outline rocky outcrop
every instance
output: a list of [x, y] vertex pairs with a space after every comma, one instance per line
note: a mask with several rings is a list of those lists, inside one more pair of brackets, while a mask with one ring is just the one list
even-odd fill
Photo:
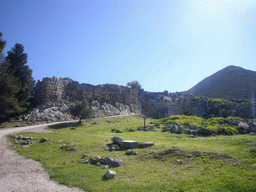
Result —
[[[58, 101], [60, 102], [47, 102], [41, 105], [39, 105], [27, 114], [27, 115], [23, 117], [23, 121], [34, 124], [45, 123], [61, 121], [67, 121], [74, 120], [73, 116], [69, 114], [69, 105], [67, 104], [63, 101]], [[92, 110], [93, 108], [94, 113], [92, 117], [95, 118], [110, 116], [125, 115], [131, 115], [140, 114], [140, 105], [138, 104], [125, 105], [121, 103], [117, 103], [111, 104], [105, 102], [103, 103], [99, 103], [99, 102], [95, 100], [91, 102]]]
[[50, 102], [46, 103], [42, 104], [44, 105], [39, 105], [31, 111], [25, 116], [23, 117], [23, 121], [27, 121], [26, 122], [35, 124], [40, 123], [45, 123], [61, 121], [66, 121], [73, 120], [73, 116], [68, 113], [68, 106], [63, 102], [59, 102], [53, 103]]
[[200, 117], [204, 117], [208, 118], [213, 117], [226, 117], [231, 116], [252, 119], [254, 119], [256, 114], [255, 115], [256, 110], [255, 101], [251, 100], [252, 101], [240, 100], [227, 100], [224, 102], [219, 102], [206, 97], [200, 97], [196, 98], [192, 95], [185, 94], [181, 97], [178, 97], [169, 108], [169, 114], [172, 115], [177, 115], [175, 114], [183, 115], [181, 114], [190, 115], [195, 115]]

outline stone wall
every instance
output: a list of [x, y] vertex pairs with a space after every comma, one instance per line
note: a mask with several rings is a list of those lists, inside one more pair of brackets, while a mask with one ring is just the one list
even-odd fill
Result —
[[81, 100], [85, 98], [91, 103], [97, 112], [97, 117], [108, 116], [108, 114], [125, 114], [145, 112], [152, 117], [159, 118], [177, 114], [195, 115], [202, 117], [217, 117], [238, 116], [244, 118], [255, 118], [255, 103], [245, 103], [237, 101], [232, 101], [222, 104], [217, 102], [213, 102], [205, 97], [200, 97], [199, 99], [185, 93], [187, 92], [169, 93], [167, 91], [161, 92], [147, 92], [142, 89], [140, 90], [134, 90], [128, 87], [111, 84], [98, 85], [96, 86], [84, 83], [80, 84], [75, 81], [65, 80], [54, 77], [52, 78], [45, 78], [41, 81], [38, 82], [34, 90], [34, 96], [37, 106], [48, 102], [69, 101]]
[[90, 102], [96, 100], [102, 102], [110, 102], [114, 103], [117, 102], [129, 105], [138, 103], [138, 90], [133, 90], [127, 87], [110, 84], [99, 85], [95, 86], [90, 84], [84, 84], [86, 83], [79, 84], [78, 82], [74, 81], [61, 80], [61, 79], [54, 77], [52, 78], [45, 78], [41, 81], [38, 82], [34, 90], [35, 92], [35, 101], [37, 105], [42, 104], [46, 102], [54, 102], [62, 100], [70, 100], [68, 101], [77, 100], [81, 100], [85, 98]]

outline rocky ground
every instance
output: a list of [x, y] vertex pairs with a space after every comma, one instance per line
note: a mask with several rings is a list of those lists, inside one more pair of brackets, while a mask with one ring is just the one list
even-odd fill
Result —
[[[68, 105], [65, 102], [62, 101], [58, 102], [54, 102], [56, 103], [49, 102], [42, 105], [40, 105], [36, 107], [25, 116], [21, 119], [17, 120], [28, 125], [31, 124], [40, 124], [54, 122], [69, 121], [74, 119], [74, 117], [73, 116], [69, 114], [69, 109]], [[106, 102], [100, 103], [97, 101], [92, 101], [91, 103], [93, 111], [94, 111], [93, 118], [98, 118], [111, 116], [128, 115], [140, 114], [140, 110], [141, 110], [139, 105], [132, 104], [128, 106], [121, 103], [116, 102], [111, 104]]]

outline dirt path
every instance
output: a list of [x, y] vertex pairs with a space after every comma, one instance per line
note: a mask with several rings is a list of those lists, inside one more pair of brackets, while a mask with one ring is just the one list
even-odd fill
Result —
[[[49, 176], [43, 168], [40, 163], [35, 161], [31, 159], [26, 159], [22, 156], [18, 155], [15, 151], [12, 150], [11, 145], [6, 136], [7, 134], [22, 132], [33, 129], [40, 130], [44, 130], [47, 126], [55, 124], [59, 124], [60, 122], [56, 123], [53, 123], [33, 126], [17, 128], [13, 128], [0, 130], [0, 191], [3, 192], [64, 192], [81, 192], [82, 190], [75, 188], [71, 188], [61, 185], [54, 181], [50, 180]], [[62, 123], [67, 123], [66, 121]]]
[[[50, 125], [72, 122], [78, 122], [76, 121], [66, 121], [64, 122], [60, 122], [45, 124], [23, 127], [18, 128], [14, 128], [0, 129], [0, 192], [82, 192], [83, 190], [76, 188], [71, 188], [61, 185], [54, 181], [51, 181], [48, 175], [39, 162], [37, 162], [31, 159], [26, 159], [22, 156], [18, 155], [11, 147], [11, 143], [7, 139], [6, 135], [11, 134], [28, 131], [44, 132], [48, 130], [43, 129], [46, 128]], [[122, 115], [118, 116], [101, 117], [103, 118], [120, 117], [129, 116], [131, 115]]]

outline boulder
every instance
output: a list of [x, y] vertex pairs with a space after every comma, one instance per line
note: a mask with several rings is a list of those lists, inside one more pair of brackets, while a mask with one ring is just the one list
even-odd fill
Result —
[[117, 137], [115, 136], [110, 139], [116, 144], [120, 146], [121, 145], [123, 140], [119, 137]]
[[118, 167], [121, 166], [122, 162], [122, 160], [120, 159], [113, 159], [115, 160], [111, 161], [111, 165], [114, 167]]
[[116, 173], [115, 171], [109, 170], [108, 170], [106, 174], [106, 179], [110, 179], [115, 177]]
[[136, 148], [139, 142], [137, 141], [122, 141], [121, 144], [121, 148], [129, 149], [133, 149]]
[[139, 143], [138, 146], [140, 148], [144, 148], [149, 147], [154, 145], [154, 143], [152, 142], [141, 142], [143, 143]]

